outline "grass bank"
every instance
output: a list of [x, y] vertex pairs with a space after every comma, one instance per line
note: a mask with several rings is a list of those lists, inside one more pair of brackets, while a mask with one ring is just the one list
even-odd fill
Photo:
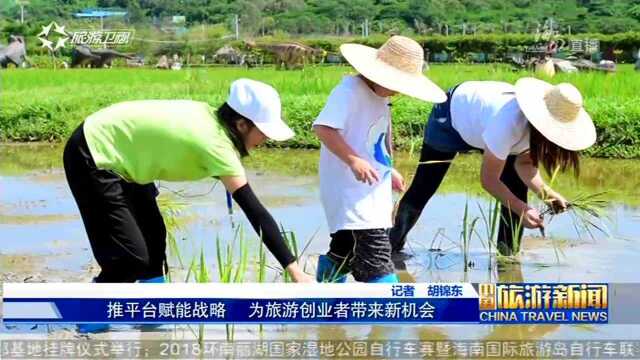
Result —
[[[0, 71], [1, 90], [0, 99], [0, 141], [47, 141], [62, 142], [87, 115], [114, 102], [136, 99], [191, 99], [205, 101], [215, 106], [224, 101], [231, 81], [241, 77], [247, 77], [271, 83], [281, 93], [284, 109], [284, 115], [296, 132], [297, 137], [281, 146], [296, 148], [317, 148], [319, 144], [310, 127], [313, 120], [324, 104], [329, 93], [343, 75], [353, 71], [348, 67], [316, 67], [298, 71], [277, 71], [273, 69], [246, 69], [225, 68], [172, 71], [145, 69], [108, 69], [102, 70], [80, 69], [67, 70], [23, 69]], [[592, 115], [598, 129], [598, 143], [586, 153], [591, 156], [617, 158], [640, 158], [640, 73], [636, 73], [631, 66], [621, 66], [617, 74], [586, 73], [574, 74], [561, 74], [552, 79], [554, 83], [568, 81], [577, 86], [584, 95], [586, 108]], [[420, 143], [422, 133], [431, 105], [405, 97], [394, 99], [393, 115], [395, 142], [399, 148], [407, 150]], [[467, 80], [498, 80], [514, 82], [520, 77], [531, 75], [524, 72], [513, 72], [505, 65], [435, 65], [427, 74], [444, 89]]]

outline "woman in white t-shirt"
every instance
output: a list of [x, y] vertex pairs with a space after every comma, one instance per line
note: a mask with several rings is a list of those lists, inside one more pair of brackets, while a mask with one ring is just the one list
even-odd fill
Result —
[[438, 188], [456, 154], [476, 149], [483, 152], [481, 179], [482, 187], [501, 202], [501, 219], [498, 238], [498, 250], [505, 255], [517, 252], [513, 244], [519, 244], [523, 228], [542, 228], [544, 224], [541, 214], [527, 203], [527, 194], [530, 189], [539, 196], [557, 212], [563, 211], [567, 206], [567, 200], [545, 184], [538, 170], [540, 164], [549, 174], [558, 169], [562, 171], [573, 170], [576, 176], [580, 173], [578, 151], [590, 147], [596, 141], [596, 131], [591, 119], [584, 109], [581, 94], [572, 84], [564, 83], [555, 86], [533, 78], [522, 78], [514, 85], [502, 82], [488, 81], [473, 81], [465, 82], [449, 90], [447, 102], [435, 105], [429, 117], [419, 165], [412, 183], [400, 202], [390, 237], [394, 253], [401, 251], [406, 241], [406, 236], [418, 219], [425, 205]]

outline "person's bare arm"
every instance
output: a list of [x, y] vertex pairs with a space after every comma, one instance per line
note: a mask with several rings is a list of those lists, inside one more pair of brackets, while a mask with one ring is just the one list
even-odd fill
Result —
[[544, 181], [541, 176], [538, 168], [534, 166], [529, 153], [527, 152], [518, 156], [515, 163], [515, 168], [517, 173], [520, 178], [527, 186], [527, 187], [539, 197], [544, 199], [544, 193], [547, 187]]
[[534, 165], [529, 152], [527, 152], [518, 156], [515, 163], [515, 168], [517, 173], [520, 178], [527, 186], [533, 192], [542, 200], [552, 206], [555, 212], [564, 211], [567, 207], [568, 203], [560, 194], [554, 191], [551, 187], [547, 185], [542, 177], [538, 168]]
[[523, 225], [528, 228], [536, 228], [541, 227], [543, 223], [537, 210], [529, 207], [526, 203], [515, 196], [501, 180], [500, 177], [504, 169], [505, 161], [498, 158], [487, 149], [484, 152], [481, 170], [481, 181], [483, 188], [500, 201], [502, 205], [510, 209], [522, 217]]
[[231, 194], [232, 194], [238, 189], [242, 187], [247, 184], [247, 180], [245, 176], [224, 176], [220, 178], [220, 179], [223, 184], [224, 185], [226, 190]]
[[380, 180], [376, 171], [369, 162], [359, 157], [351, 147], [345, 141], [339, 132], [335, 129], [328, 126], [320, 125], [314, 125], [314, 130], [321, 142], [334, 154], [349, 166], [357, 180], [371, 184], [372, 184]]

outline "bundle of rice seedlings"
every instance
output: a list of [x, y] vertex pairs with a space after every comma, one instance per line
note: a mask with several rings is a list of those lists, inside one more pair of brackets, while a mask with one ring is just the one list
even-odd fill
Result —
[[[603, 220], [608, 218], [606, 210], [609, 202], [602, 197], [607, 193], [605, 191], [592, 194], [583, 194], [579, 195], [568, 203], [565, 212], [571, 215], [574, 228], [579, 237], [582, 229], [595, 241], [594, 231], [598, 231], [608, 237], [608, 232]], [[559, 214], [552, 204], [547, 204], [547, 208], [541, 212], [541, 215], [551, 214], [550, 222], [555, 215]]]
[[[551, 215], [548, 224], [552, 221], [554, 216], [564, 212], [568, 213], [572, 219], [573, 226], [579, 238], [581, 237], [581, 229], [588, 233], [594, 242], [596, 238], [593, 233], [594, 229], [607, 235], [608, 233], [602, 219], [607, 217], [605, 209], [609, 203], [601, 197], [607, 192], [599, 192], [592, 194], [581, 194], [568, 203], [566, 209], [559, 209], [549, 197], [544, 192], [542, 198], [547, 207], [540, 210], [540, 216]], [[560, 255], [566, 256], [557, 242], [552, 236], [551, 240], [556, 256], [557, 261], [560, 262]], [[557, 167], [553, 172], [549, 184], [551, 187], [556, 180], [560, 169]], [[546, 238], [544, 227], [540, 228], [542, 237]]]

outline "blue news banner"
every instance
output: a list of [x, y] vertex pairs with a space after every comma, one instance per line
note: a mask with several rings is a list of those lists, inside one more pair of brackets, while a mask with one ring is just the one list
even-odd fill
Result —
[[157, 323], [338, 323], [342, 324], [387, 323], [521, 324], [528, 323], [608, 323], [607, 284], [480, 284], [458, 283], [366, 284], [359, 283], [337, 284], [186, 284], [182, 283], [160, 284], [92, 284], [64, 283], [58, 284], [10, 283], [4, 285], [3, 315], [5, 323], [111, 323], [134, 324]]

